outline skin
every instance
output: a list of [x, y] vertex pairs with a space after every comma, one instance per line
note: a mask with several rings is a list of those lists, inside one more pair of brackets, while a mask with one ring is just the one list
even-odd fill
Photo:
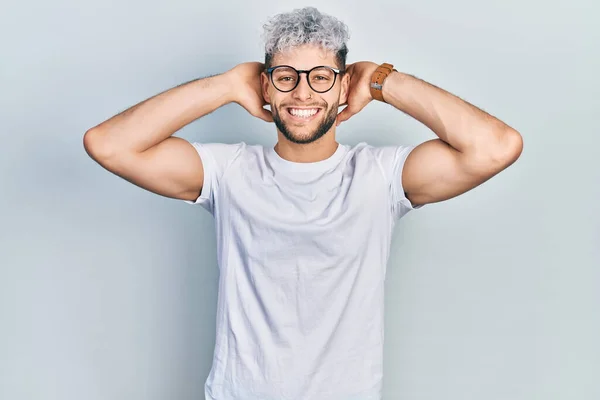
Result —
[[[266, 73], [262, 71], [261, 76], [262, 92], [265, 102], [269, 104], [277, 126], [278, 142], [274, 148], [282, 158], [297, 162], [312, 162], [322, 160], [333, 154], [337, 148], [338, 144], [335, 139], [336, 123], [339, 104], [345, 102], [349, 84], [349, 76], [339, 74], [332, 89], [324, 93], [318, 93], [312, 90], [308, 84], [305, 73], [301, 75], [299, 84], [293, 91], [285, 93], [277, 90], [270, 81]], [[272, 66], [289, 65], [299, 70], [307, 70], [315, 66], [324, 65], [338, 69], [333, 52], [324, 51], [315, 46], [305, 45], [283, 53], [276, 54], [272, 60]], [[288, 107], [301, 108], [320, 108], [319, 114], [313, 119], [307, 122], [295, 120], [287, 111]]]
[[[319, 107], [317, 113], [320, 115], [313, 117], [319, 119], [318, 125], [307, 134], [301, 135], [296, 133], [295, 126], [304, 126], [310, 122], [306, 121], [296, 121], [286, 122], [287, 116], [287, 107], [283, 107], [279, 110], [271, 104], [273, 112], [273, 117], [279, 133], [283, 135], [288, 141], [298, 144], [309, 144], [319, 139], [330, 130], [332, 126], [336, 123], [338, 105], [337, 101], [332, 107], [326, 104], [322, 105], [307, 105], [310, 107]], [[293, 105], [294, 109], [299, 106]]]
[[[407, 198], [415, 205], [419, 205], [447, 200], [473, 189], [508, 167], [517, 160], [522, 151], [522, 137], [518, 132], [500, 120], [444, 90], [410, 75], [393, 71], [383, 85], [383, 96], [386, 103], [418, 120], [432, 130], [439, 138], [419, 144], [406, 160], [401, 179]], [[305, 80], [291, 93], [278, 93], [262, 76], [263, 92], [266, 100], [279, 111], [287, 104], [308, 105], [310, 95], [326, 103], [334, 96], [347, 107], [338, 115], [337, 122], [323, 138], [313, 143], [310, 152], [320, 153], [319, 159], [323, 159], [332, 154], [337, 146], [335, 139], [335, 128], [355, 115], [373, 100], [370, 90], [370, 80], [378, 65], [372, 62], [364, 61], [348, 65], [346, 73], [339, 86], [324, 94], [313, 93]], [[307, 69], [324, 62], [335, 63], [334, 54], [330, 52], [324, 60], [321, 53], [315, 46], [302, 46], [294, 51], [275, 58], [274, 65], [285, 64], [294, 66], [298, 69]], [[279, 134], [278, 148], [282, 157], [297, 161], [301, 161], [311, 157], [305, 150], [308, 146], [291, 143]], [[298, 127], [296, 135], [305, 135], [314, 132], [317, 121], [312, 121], [313, 125]]]
[[[358, 113], [373, 100], [369, 89], [370, 79], [378, 65], [367, 60], [347, 65], [346, 74], [337, 79], [333, 88], [325, 93], [314, 92], [308, 85], [304, 73], [297, 88], [289, 93], [281, 93], [273, 87], [264, 71], [264, 65], [257, 62], [242, 63], [219, 75], [186, 83], [150, 98], [88, 130], [84, 136], [84, 146], [88, 154], [104, 168], [140, 187], [163, 196], [194, 201], [201, 191], [204, 175], [202, 161], [190, 143], [172, 135], [186, 125], [226, 104], [237, 103], [254, 116], [268, 123], [276, 122], [278, 139], [275, 149], [282, 158], [296, 162], [316, 162], [330, 157], [339, 146], [335, 137], [336, 127]], [[431, 129], [439, 137], [416, 146], [407, 159], [400, 178], [408, 199], [415, 205], [444, 201], [469, 191], [505, 169], [517, 160], [522, 151], [522, 137], [517, 131], [498, 119], [444, 90], [405, 73], [391, 72], [383, 86], [383, 98], [390, 106], [416, 119]], [[309, 69], [317, 65], [336, 67], [334, 53], [311, 45], [305, 45], [274, 56], [273, 65], [287, 64], [299, 69]], [[288, 107], [321, 107], [317, 118], [307, 121], [295, 120], [287, 111]], [[338, 105], [347, 106], [338, 114]]]

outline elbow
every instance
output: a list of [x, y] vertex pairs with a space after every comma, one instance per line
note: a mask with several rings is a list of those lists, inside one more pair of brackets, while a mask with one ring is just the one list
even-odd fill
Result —
[[488, 147], [486, 159], [487, 159], [488, 170], [495, 174], [507, 168], [517, 161], [523, 150], [523, 138], [519, 132], [511, 128], [506, 128], [499, 134], [493, 144]]
[[104, 138], [104, 134], [96, 127], [90, 129], [86, 131], [83, 137], [83, 145], [84, 149], [89, 156], [96, 161], [99, 162], [110, 157], [111, 152]]
[[523, 149], [523, 139], [521, 134], [517, 131], [511, 128], [507, 128], [499, 138], [499, 142], [496, 147], [495, 155], [495, 159], [506, 168], [516, 162], [522, 153]]
[[93, 128], [89, 130], [84, 133], [83, 138], [83, 147], [87, 154], [91, 156], [92, 150], [94, 145], [93, 142], [93, 137], [95, 134]]
[[474, 174], [488, 178], [504, 170], [517, 161], [521, 154], [523, 149], [523, 140], [521, 134], [512, 128], [503, 128], [497, 131], [495, 135], [489, 135], [488, 138], [494, 138], [490, 140], [483, 141], [470, 152], [469, 163], [471, 169]]

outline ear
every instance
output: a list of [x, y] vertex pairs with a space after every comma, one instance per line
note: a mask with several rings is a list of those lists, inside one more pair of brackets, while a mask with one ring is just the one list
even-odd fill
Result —
[[271, 101], [269, 93], [269, 79], [266, 73], [264, 71], [262, 72], [261, 73], [261, 86], [262, 94], [264, 101], [268, 104], [272, 103], [271, 102]]
[[339, 104], [342, 105], [347, 103], [347, 99], [349, 87], [350, 80], [350, 76], [347, 72], [343, 74], [341, 82], [341, 89], [340, 93]]

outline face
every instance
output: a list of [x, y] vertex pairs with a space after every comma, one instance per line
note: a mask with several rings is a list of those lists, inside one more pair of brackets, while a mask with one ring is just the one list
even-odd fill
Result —
[[[274, 121], [279, 131], [290, 142], [303, 144], [312, 143], [327, 134], [335, 132], [335, 123], [338, 112], [338, 105], [346, 101], [347, 85], [347, 76], [338, 75], [334, 85], [330, 90], [324, 93], [315, 92], [308, 84], [306, 74], [300, 74], [298, 86], [290, 92], [280, 92], [273, 86], [267, 74], [263, 72], [262, 77], [263, 96], [270, 105]], [[309, 70], [314, 67], [323, 65], [338, 69], [334, 53], [312, 45], [304, 45], [288, 52], [276, 54], [273, 59], [271, 66], [288, 65], [300, 70]]]

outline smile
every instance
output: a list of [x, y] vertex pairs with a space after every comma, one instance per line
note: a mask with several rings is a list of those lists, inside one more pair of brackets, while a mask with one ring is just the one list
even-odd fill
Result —
[[287, 108], [288, 114], [290, 114], [294, 119], [304, 121], [308, 121], [313, 119], [320, 113], [320, 109], [318, 108], [301, 109], [299, 108]]

